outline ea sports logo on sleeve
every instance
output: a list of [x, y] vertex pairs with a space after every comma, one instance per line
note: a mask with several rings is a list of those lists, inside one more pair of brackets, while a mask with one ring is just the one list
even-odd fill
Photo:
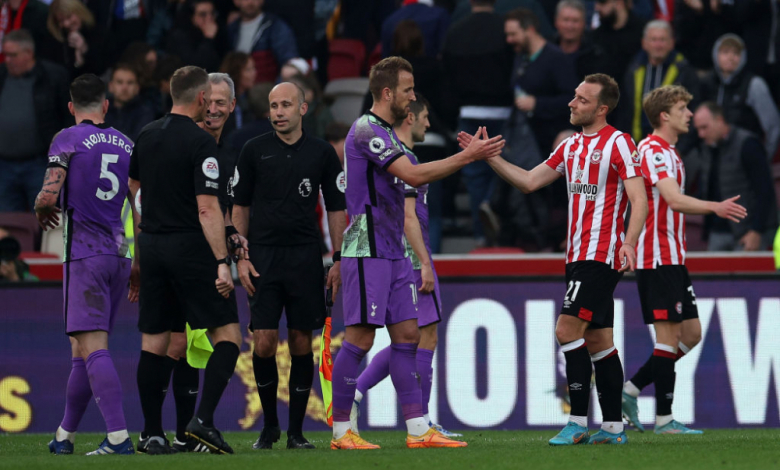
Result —
[[215, 157], [209, 157], [204, 160], [202, 166], [202, 170], [205, 176], [211, 179], [218, 179], [219, 175], [219, 168], [217, 160]]
[[385, 148], [385, 143], [383, 139], [379, 137], [373, 137], [369, 142], [369, 148], [372, 153], [378, 154], [382, 152]]

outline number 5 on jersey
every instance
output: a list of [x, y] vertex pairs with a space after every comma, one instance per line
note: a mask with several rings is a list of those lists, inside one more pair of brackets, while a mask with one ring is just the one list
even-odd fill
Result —
[[100, 179], [108, 179], [111, 184], [111, 191], [106, 192], [99, 188], [96, 190], [96, 195], [99, 199], [108, 201], [114, 198], [118, 192], [119, 188], [119, 181], [116, 175], [108, 169], [109, 163], [117, 163], [120, 155], [114, 154], [102, 154]]

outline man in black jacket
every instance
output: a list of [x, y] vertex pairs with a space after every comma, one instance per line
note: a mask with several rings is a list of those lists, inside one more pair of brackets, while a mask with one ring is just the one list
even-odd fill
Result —
[[124, 134], [132, 140], [136, 140], [143, 127], [154, 120], [154, 109], [139, 95], [140, 89], [137, 72], [128, 65], [121, 63], [114, 67], [108, 87], [110, 94], [110, 106], [105, 118], [107, 123]]
[[68, 114], [67, 105], [69, 99], [68, 78], [65, 69], [44, 60], [35, 60], [35, 43], [30, 33], [22, 28], [5, 35], [2, 44], [6, 61], [0, 67], [0, 166], [0, 212], [32, 210], [35, 198], [40, 188], [41, 177], [47, 165], [46, 154], [50, 142], [58, 131], [73, 124], [73, 118]]

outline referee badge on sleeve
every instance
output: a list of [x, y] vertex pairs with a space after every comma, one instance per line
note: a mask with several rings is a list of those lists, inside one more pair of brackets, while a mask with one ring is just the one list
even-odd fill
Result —
[[218, 179], [219, 175], [219, 168], [217, 160], [215, 157], [209, 157], [204, 160], [202, 166], [202, 170], [205, 176], [211, 179]]

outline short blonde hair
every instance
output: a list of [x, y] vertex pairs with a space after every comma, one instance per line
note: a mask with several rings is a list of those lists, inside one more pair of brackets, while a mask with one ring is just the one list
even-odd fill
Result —
[[654, 129], [658, 129], [661, 125], [660, 114], [663, 112], [669, 112], [674, 105], [681, 101], [688, 103], [692, 100], [693, 96], [683, 87], [679, 85], [667, 85], [655, 89], [646, 94], [643, 100], [643, 109], [651, 125]]
[[67, 15], [74, 14], [79, 17], [82, 23], [85, 27], [92, 28], [95, 23], [94, 16], [88, 8], [79, 0], [53, 0], [49, 8], [49, 13], [47, 21], [47, 27], [52, 36], [60, 42], [64, 42], [65, 40], [57, 20], [57, 14], [62, 14]]

